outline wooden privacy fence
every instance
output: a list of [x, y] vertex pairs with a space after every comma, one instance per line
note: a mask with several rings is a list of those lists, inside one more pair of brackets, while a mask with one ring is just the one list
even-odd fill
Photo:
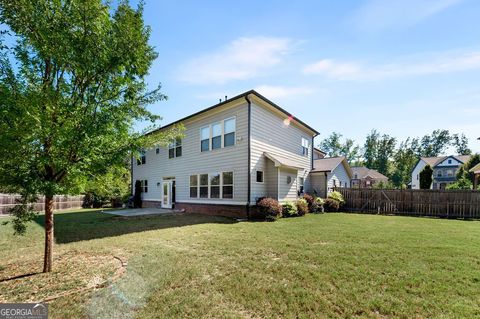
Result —
[[346, 202], [343, 208], [347, 211], [415, 216], [427, 216], [449, 218], [474, 219], [480, 219], [480, 191], [466, 190], [399, 190], [369, 189], [341, 188], [335, 189], [342, 194]]
[[[83, 195], [81, 196], [55, 195], [54, 198], [54, 210], [58, 210], [74, 208], [81, 208], [83, 203], [84, 197]], [[12, 207], [18, 204], [16, 199], [20, 199], [20, 195], [16, 194], [0, 194], [0, 214], [8, 214], [8, 210]], [[36, 211], [43, 211], [44, 209], [45, 197], [39, 197], [38, 201], [34, 205]]]

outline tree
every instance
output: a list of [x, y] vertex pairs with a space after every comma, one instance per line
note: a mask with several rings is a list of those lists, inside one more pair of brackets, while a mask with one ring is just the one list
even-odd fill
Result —
[[350, 139], [346, 139], [345, 142], [341, 142], [342, 135], [334, 131], [332, 134], [320, 142], [319, 147], [323, 151], [330, 157], [341, 156], [345, 156], [347, 161], [351, 163], [357, 160], [360, 154], [360, 149], [358, 145], [354, 145], [354, 140]]
[[381, 173], [387, 176], [391, 175], [390, 174], [390, 169], [391, 165], [390, 161], [394, 153], [396, 144], [396, 138], [390, 136], [386, 134], [380, 135], [376, 130], [372, 130], [370, 134], [367, 136], [366, 141], [364, 146], [364, 150], [365, 166], [369, 168], [378, 170]]
[[433, 179], [432, 177], [433, 173], [433, 171], [430, 165], [426, 165], [419, 175], [420, 179], [420, 189], [430, 189]]
[[405, 188], [411, 179], [411, 173], [414, 167], [418, 160], [417, 152], [418, 146], [418, 139], [414, 138], [414, 139], [407, 138], [405, 141], [401, 142], [393, 157], [393, 171], [391, 177], [392, 181], [395, 186]]
[[469, 171], [480, 162], [480, 154], [476, 153], [470, 157], [469, 161], [463, 164], [458, 171], [456, 177], [457, 175], [457, 180], [464, 178], [472, 182], [473, 184], [474, 178], [474, 173]]
[[450, 134], [448, 130], [442, 130], [438, 129], [433, 131], [431, 135], [426, 135], [421, 139], [420, 144], [420, 148], [419, 155], [427, 157], [434, 157], [438, 156], [444, 152], [451, 143], [451, 138]]
[[469, 142], [467, 137], [462, 133], [463, 134], [454, 134], [452, 137], [452, 146], [454, 146], [456, 151], [458, 155], [470, 155], [472, 152], [468, 145]]
[[[78, 191], [78, 182], [86, 174], [101, 174], [105, 167], [121, 165], [129, 154], [137, 155], [141, 147], [150, 145], [155, 141], [166, 143], [181, 132], [179, 128], [145, 136], [132, 130], [133, 122], [146, 120], [155, 123], [159, 118], [146, 109], [147, 105], [166, 98], [160, 91], [160, 86], [148, 91], [145, 78], [157, 54], [149, 43], [150, 29], [144, 25], [142, 4], [135, 10], [125, 1], [121, 1], [114, 9], [100, 0], [51, 1], [47, 0], [27, 1], [0, 0], [0, 23], [8, 27], [8, 34], [4, 32], [0, 45], [0, 147], [0, 185], [20, 192], [25, 198], [38, 194], [45, 195], [45, 247], [43, 272], [52, 271], [53, 228], [53, 195], [66, 194]], [[10, 47], [5, 45], [5, 37], [10, 34], [14, 44]]]

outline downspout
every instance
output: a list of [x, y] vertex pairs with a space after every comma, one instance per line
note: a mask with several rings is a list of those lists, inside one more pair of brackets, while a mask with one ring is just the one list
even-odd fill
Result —
[[133, 178], [134, 180], [133, 175], [133, 162], [134, 164], [133, 157], [133, 152], [131, 156], [130, 167], [130, 174], [131, 172], [130, 181], [130, 185], [131, 195], [134, 195], [134, 191]]
[[248, 183], [247, 188], [247, 205], [246, 203], [247, 218], [250, 219], [250, 211], [251, 189], [251, 137], [251, 101], [248, 96], [248, 93], [245, 97], [245, 98], [248, 104], [248, 123], [247, 128], [248, 126], [247, 133], [248, 156], [247, 183]]

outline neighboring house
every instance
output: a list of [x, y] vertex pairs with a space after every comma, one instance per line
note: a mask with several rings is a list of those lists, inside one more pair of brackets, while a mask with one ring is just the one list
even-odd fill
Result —
[[413, 169], [412, 174], [411, 189], [420, 189], [420, 172], [424, 169], [426, 165], [430, 165], [433, 171], [432, 182], [431, 189], [445, 189], [447, 185], [456, 181], [456, 175], [460, 167], [470, 159], [470, 155], [459, 155], [455, 156], [451, 155], [452, 156], [428, 157], [421, 157]]
[[185, 126], [184, 139], [178, 139], [168, 147], [157, 147], [145, 151], [142, 155], [132, 166], [132, 180], [141, 182], [143, 203], [147, 206], [182, 209], [190, 212], [249, 217], [251, 208], [258, 198], [267, 196], [283, 201], [297, 199], [302, 192], [310, 189], [310, 174], [313, 164], [313, 139], [320, 133], [255, 91], [251, 90], [158, 129], [164, 130], [180, 123]]
[[474, 185], [473, 189], [477, 189], [480, 183], [480, 163], [470, 169], [470, 172], [474, 173]]
[[369, 188], [373, 187], [377, 183], [381, 182], [385, 183], [388, 182], [388, 177], [387, 177], [376, 170], [365, 167], [358, 166], [358, 167], [351, 167], [353, 177], [351, 181], [351, 187], [360, 188]]
[[326, 153], [321, 150], [317, 148], [314, 148], [313, 153], [313, 158], [314, 160], [319, 159], [325, 158], [326, 154]]
[[315, 159], [313, 163], [313, 169], [310, 174], [310, 192], [317, 195], [317, 196], [324, 197], [336, 187], [350, 187], [350, 183], [352, 176], [352, 171], [345, 157], [341, 156], [342, 157], [336, 157]]

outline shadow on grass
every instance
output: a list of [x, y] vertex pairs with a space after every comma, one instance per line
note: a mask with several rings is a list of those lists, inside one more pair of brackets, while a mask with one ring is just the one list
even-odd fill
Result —
[[[154, 215], [125, 217], [108, 214], [95, 211], [83, 211], [63, 213], [56, 213], [54, 223], [55, 223], [54, 234], [56, 242], [60, 244], [101, 238], [118, 236], [131, 233], [153, 230], [187, 226], [207, 223], [230, 224], [237, 222], [233, 219], [217, 216], [209, 216], [193, 214]], [[35, 221], [44, 228], [44, 216], [38, 216]]]

